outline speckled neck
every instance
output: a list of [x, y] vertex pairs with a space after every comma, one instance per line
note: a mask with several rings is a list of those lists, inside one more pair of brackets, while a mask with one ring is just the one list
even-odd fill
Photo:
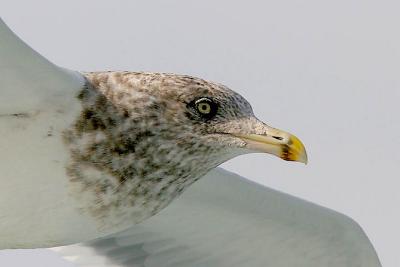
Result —
[[[151, 76], [138, 73], [90, 73], [85, 75], [87, 80], [85, 86], [77, 97], [83, 106], [82, 111], [72, 126], [64, 132], [64, 140], [71, 153], [71, 158], [67, 170], [70, 181], [72, 195], [80, 200], [82, 212], [88, 213], [104, 225], [117, 224], [123, 221], [139, 222], [155, 214], [180, 194], [183, 190], [210, 170], [222, 162], [221, 158], [213, 157], [221, 148], [217, 146], [208, 146], [198, 142], [197, 137], [190, 125], [183, 125], [176, 114], [167, 114], [175, 109], [167, 99], [158, 99], [157, 94], [149, 93], [166, 80], [158, 74]], [[152, 78], [157, 82], [148, 82]]]

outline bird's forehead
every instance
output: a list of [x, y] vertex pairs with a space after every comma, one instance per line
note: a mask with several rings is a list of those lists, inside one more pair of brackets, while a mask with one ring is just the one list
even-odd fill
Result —
[[146, 99], [154, 101], [168, 101], [184, 103], [189, 103], [194, 100], [203, 97], [208, 97], [213, 99], [221, 105], [224, 109], [247, 114], [251, 114], [252, 110], [251, 106], [246, 99], [226, 86], [199, 78], [186, 75], [182, 75], [167, 73], [133, 72], [105, 72], [103, 73], [86, 73], [86, 76], [95, 87], [114, 89], [108, 94], [115, 95], [117, 90], [123, 97], [127, 94], [134, 98]]
[[195, 77], [185, 75], [165, 74], [164, 78], [160, 84], [159, 90], [160, 94], [164, 95], [172, 99], [187, 103], [197, 98], [204, 97], [209, 97], [226, 107], [231, 106], [232, 108], [239, 109], [243, 111], [251, 113], [252, 111], [251, 106], [247, 100], [239, 94], [224, 85], [208, 81]]

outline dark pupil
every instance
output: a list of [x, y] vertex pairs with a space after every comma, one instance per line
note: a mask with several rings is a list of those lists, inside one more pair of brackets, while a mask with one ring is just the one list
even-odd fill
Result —
[[194, 108], [198, 115], [199, 115], [204, 119], [210, 119], [215, 115], [216, 115], [218, 108], [216, 104], [211, 100], [206, 98], [200, 98], [202, 99], [195, 100], [193, 104], [193, 102], [191, 102], [189, 108]]

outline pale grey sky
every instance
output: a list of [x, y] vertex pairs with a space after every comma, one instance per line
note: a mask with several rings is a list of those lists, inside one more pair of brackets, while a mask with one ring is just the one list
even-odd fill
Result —
[[[226, 163], [224, 167], [268, 186], [344, 213], [359, 222], [373, 243], [385, 267], [400, 266], [399, 242], [400, 232], [399, 187], [400, 139], [399, 108], [400, 92], [400, 39], [398, 27], [400, 22], [398, 1], [360, 1], [352, 0], [322, 1], [318, 0], [300, 1], [210, 1], [101, 1], [1, 0], [0, 7], [2, 18], [22, 39], [54, 63], [74, 70], [140, 70], [184, 73], [223, 83], [242, 94], [251, 102], [258, 117], [271, 125], [294, 133], [304, 141], [309, 153], [309, 165], [291, 164], [262, 154], [242, 156]], [[71, 266], [47, 251], [1, 251], [0, 262], [8, 267], [37, 266], [67, 267]]]

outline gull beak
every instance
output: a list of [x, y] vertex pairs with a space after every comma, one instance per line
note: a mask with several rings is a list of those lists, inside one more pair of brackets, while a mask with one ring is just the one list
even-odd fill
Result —
[[244, 141], [246, 144], [245, 148], [255, 152], [260, 152], [272, 154], [277, 156], [285, 160], [290, 161], [295, 161], [307, 164], [308, 160], [306, 150], [302, 142], [295, 136], [289, 133], [267, 126], [266, 133], [262, 134], [231, 134], [237, 137]]

